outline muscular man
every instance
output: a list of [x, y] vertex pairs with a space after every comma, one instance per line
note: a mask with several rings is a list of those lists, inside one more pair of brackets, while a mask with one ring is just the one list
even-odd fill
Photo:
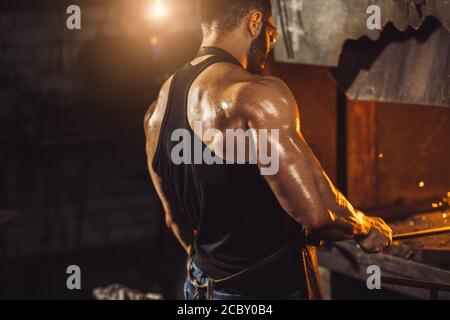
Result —
[[[167, 224], [190, 256], [185, 291], [186, 299], [234, 299], [257, 298], [298, 299], [308, 298], [307, 288], [311, 287], [309, 273], [315, 258], [309, 259], [303, 253], [312, 241], [335, 241], [355, 239], [365, 252], [374, 253], [380, 252], [391, 243], [391, 230], [381, 219], [366, 216], [354, 208], [334, 186], [302, 136], [297, 103], [287, 85], [278, 78], [260, 75], [266, 60], [277, 39], [277, 29], [272, 25], [270, 0], [200, 0], [203, 37], [202, 47], [196, 57], [167, 81], [162, 87], [158, 99], [149, 109], [145, 119], [148, 163], [150, 174], [165, 211]], [[250, 153], [245, 151], [246, 164], [211, 164], [195, 161], [193, 152], [183, 151], [182, 158], [193, 161], [174, 162], [174, 148], [179, 146], [180, 140], [188, 148], [199, 142], [203, 150], [209, 150], [215, 157], [234, 160], [238, 153], [228, 151], [226, 138], [228, 129], [254, 130], [277, 129], [280, 135], [269, 137], [267, 149], [278, 154], [280, 167], [276, 173], [262, 176], [261, 169], [266, 165], [259, 161], [255, 164], [249, 163]], [[173, 133], [182, 128], [191, 135], [192, 141], [183, 141], [178, 134]], [[209, 129], [217, 134], [201, 135]]]

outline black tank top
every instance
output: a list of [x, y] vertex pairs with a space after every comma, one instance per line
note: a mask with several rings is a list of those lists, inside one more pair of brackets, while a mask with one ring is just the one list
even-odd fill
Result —
[[[195, 146], [194, 139], [204, 148], [208, 148], [194, 132], [189, 123], [187, 115], [187, 99], [189, 90], [194, 80], [207, 68], [215, 63], [226, 62], [241, 66], [232, 55], [221, 49], [213, 47], [205, 47], [200, 50], [198, 57], [212, 55], [194, 66], [188, 63], [175, 74], [172, 80], [167, 105], [153, 162], [153, 168], [162, 180], [163, 187], [170, 202], [175, 202], [196, 232], [194, 247], [195, 253], [194, 262], [204, 273], [213, 278], [222, 278], [239, 271], [263, 259], [301, 235], [301, 227], [282, 208], [256, 165], [250, 164], [217, 165], [195, 164], [192, 151], [190, 164], [175, 165], [171, 159], [172, 149], [181, 142], [172, 140], [172, 133], [177, 129], [185, 129], [190, 135], [190, 144], [193, 151]], [[286, 254], [228, 287], [226, 291], [241, 292], [252, 294], [271, 293], [274, 297], [292, 292], [304, 285], [305, 277], [298, 246], [293, 246]]]

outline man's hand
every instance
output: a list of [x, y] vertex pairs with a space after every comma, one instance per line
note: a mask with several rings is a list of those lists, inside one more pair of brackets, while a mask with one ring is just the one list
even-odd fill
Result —
[[371, 226], [370, 230], [367, 236], [363, 238], [356, 240], [364, 251], [368, 253], [380, 253], [386, 248], [390, 246], [392, 242], [392, 230], [381, 218], [371, 217], [366, 216], [365, 219]]

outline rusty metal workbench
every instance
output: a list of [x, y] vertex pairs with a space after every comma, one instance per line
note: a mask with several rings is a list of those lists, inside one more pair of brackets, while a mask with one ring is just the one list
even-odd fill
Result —
[[[319, 248], [319, 262], [321, 266], [335, 272], [346, 275], [365, 282], [368, 277], [367, 267], [371, 265], [379, 265], [383, 277], [395, 277], [435, 282], [450, 285], [450, 234], [438, 236], [394, 242], [393, 246], [381, 254], [370, 255], [365, 253], [352, 241], [335, 243]], [[450, 216], [442, 212], [416, 215], [406, 220], [391, 223], [394, 233], [402, 233], [441, 226], [449, 224]], [[382, 287], [419, 299], [429, 299], [431, 290], [427, 289], [387, 284], [383, 283]], [[438, 295], [433, 298], [450, 299], [450, 292], [439, 291]]]

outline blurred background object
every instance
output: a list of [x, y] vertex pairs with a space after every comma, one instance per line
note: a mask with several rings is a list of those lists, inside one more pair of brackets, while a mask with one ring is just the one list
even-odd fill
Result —
[[134, 290], [128, 288], [119, 284], [114, 284], [107, 287], [101, 288], [95, 288], [93, 292], [95, 299], [100, 300], [161, 300], [162, 296], [158, 294], [150, 293], [144, 293]]

